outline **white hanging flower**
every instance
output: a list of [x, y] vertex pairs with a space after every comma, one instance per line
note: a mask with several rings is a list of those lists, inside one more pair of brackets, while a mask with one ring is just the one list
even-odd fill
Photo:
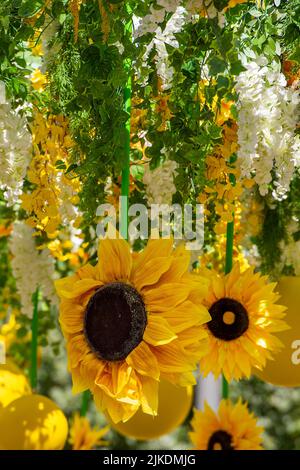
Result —
[[22, 191], [23, 181], [26, 175], [27, 168], [31, 158], [31, 136], [27, 128], [27, 124], [26, 119], [19, 114], [17, 110], [13, 110], [10, 103], [5, 96], [5, 84], [0, 81], [0, 163], [1, 167], [0, 178], [0, 189], [4, 191], [4, 195], [9, 205], [16, 203]]
[[55, 270], [54, 267], [54, 261], [48, 249], [40, 251], [36, 248], [33, 236], [33, 230], [23, 222], [18, 221], [13, 224], [13, 229], [10, 240], [10, 249], [13, 256], [12, 265], [13, 274], [16, 280], [17, 289], [21, 302], [21, 309], [22, 313], [32, 319], [33, 308], [32, 301], [32, 295], [39, 286], [44, 297], [55, 305], [59, 303], [55, 291], [53, 282]]
[[72, 226], [79, 216], [80, 212], [77, 206], [72, 202], [75, 196], [77, 196], [77, 191], [70, 184], [66, 184], [66, 179], [63, 173], [61, 172], [57, 174], [55, 179], [55, 183], [59, 189], [59, 196], [60, 202], [59, 207], [59, 211], [61, 218], [62, 224], [65, 226]]
[[61, 44], [58, 43], [52, 44], [53, 40], [57, 33], [59, 28], [59, 24], [58, 20], [53, 20], [51, 17], [47, 16], [45, 22], [46, 27], [44, 29], [41, 35], [42, 47], [43, 55], [42, 60], [43, 64], [42, 69], [42, 73], [46, 73], [47, 69], [52, 62], [56, 57], [61, 48]]
[[[275, 63], [268, 65], [266, 58], [260, 57], [246, 65], [247, 70], [242, 72], [237, 78], [236, 90], [239, 94], [238, 141], [239, 145], [238, 160], [242, 175], [249, 178], [253, 175], [255, 180], [259, 187], [260, 195], [267, 195], [269, 186], [272, 182], [272, 196], [278, 200], [284, 199], [287, 193], [296, 168], [300, 166], [300, 139], [295, 134], [299, 114], [297, 109], [300, 101], [299, 91], [288, 87], [284, 76], [277, 67]], [[275, 175], [274, 181], [272, 175], [273, 171]]]
[[277, 265], [277, 270], [280, 275], [285, 267], [290, 268], [292, 267], [296, 276], [300, 276], [300, 240], [295, 240], [293, 235], [299, 231], [299, 220], [294, 215], [291, 219], [286, 228], [286, 238], [280, 242], [281, 258]]
[[166, 160], [162, 165], [156, 168], [152, 171], [147, 163], [144, 174], [143, 181], [146, 186], [146, 192], [149, 204], [172, 204], [172, 197], [176, 191], [176, 187], [174, 183], [174, 176], [176, 175], [177, 163], [170, 160]]
[[167, 22], [164, 29], [159, 25], [155, 30], [155, 36], [147, 47], [144, 57], [144, 61], [146, 62], [152, 49], [155, 48], [156, 52], [155, 59], [154, 57], [158, 75], [161, 79], [162, 83], [161, 90], [167, 90], [171, 88], [174, 73], [174, 69], [170, 63], [166, 45], [168, 45], [174, 48], [178, 48], [179, 44], [176, 38], [175, 34], [180, 32], [185, 23], [186, 11], [183, 7], [178, 7]]

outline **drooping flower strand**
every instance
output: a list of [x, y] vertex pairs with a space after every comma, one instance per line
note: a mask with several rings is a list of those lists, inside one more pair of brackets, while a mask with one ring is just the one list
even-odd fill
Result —
[[72, 142], [68, 130], [68, 124], [66, 120], [63, 116], [55, 115], [44, 116], [41, 112], [37, 112], [34, 117], [32, 128], [34, 149], [33, 157], [29, 167], [27, 178], [35, 187], [31, 192], [27, 192], [22, 195], [22, 207], [28, 212], [29, 216], [27, 222], [38, 231], [45, 231], [52, 239], [61, 224], [66, 225], [74, 224], [79, 216], [78, 211], [75, 205], [78, 201], [78, 194], [80, 186], [78, 179], [74, 178], [68, 178], [64, 173], [70, 161], [69, 155], [69, 151], [72, 146]]
[[1, 165], [0, 182], [0, 189], [4, 191], [4, 196], [9, 206], [19, 201], [19, 198], [22, 192], [23, 183], [30, 160], [31, 156], [31, 136], [28, 128], [28, 124], [25, 117], [21, 117], [21, 110], [13, 109], [10, 102], [6, 97], [5, 84], [0, 81], [0, 161]]
[[270, 190], [274, 199], [281, 200], [285, 198], [289, 189], [296, 168], [300, 167], [300, 138], [295, 133], [299, 118], [298, 106], [300, 101], [299, 91], [288, 87], [285, 77], [278, 69], [274, 62], [270, 67], [266, 58], [260, 56], [255, 60], [244, 65], [248, 68], [237, 77], [236, 89], [239, 94], [238, 141], [239, 146], [238, 155], [238, 161], [241, 171], [241, 176], [253, 177], [259, 188], [261, 195], [267, 195]]
[[153, 170], [150, 169], [149, 165], [145, 165], [145, 169], [144, 174], [143, 181], [146, 186], [146, 192], [149, 205], [150, 204], [172, 204], [172, 198], [176, 191], [176, 187], [174, 183], [174, 178], [176, 174], [177, 163], [170, 160], [166, 160], [162, 165], [158, 167]]

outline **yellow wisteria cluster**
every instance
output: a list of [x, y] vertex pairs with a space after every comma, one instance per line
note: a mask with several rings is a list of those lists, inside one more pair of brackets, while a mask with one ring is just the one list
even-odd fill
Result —
[[76, 223], [78, 216], [74, 206], [78, 203], [78, 193], [80, 189], [80, 184], [78, 178], [69, 178], [65, 175], [63, 170], [59, 169], [57, 165], [67, 168], [70, 162], [69, 152], [72, 146], [72, 142], [68, 130], [68, 124], [66, 118], [60, 115], [45, 115], [40, 112], [36, 112], [32, 126], [33, 148], [33, 156], [27, 174], [27, 179], [36, 187], [30, 192], [25, 193], [21, 196], [22, 202], [22, 207], [26, 210], [29, 215], [27, 223], [39, 232], [46, 232], [49, 238], [54, 238], [57, 234], [57, 230], [62, 223]]
[[247, 405], [239, 400], [235, 405], [228, 400], [221, 400], [217, 415], [206, 402], [203, 411], [195, 410], [193, 419], [191, 423], [192, 427], [192, 432], [190, 432], [190, 438], [195, 450], [224, 450], [228, 451], [239, 450], [262, 450], [262, 436], [263, 428], [257, 425], [257, 419], [253, 414], [248, 411]]
[[[216, 95], [211, 108], [215, 115], [215, 121], [217, 125], [222, 127], [222, 142], [215, 146], [213, 153], [207, 156], [206, 161], [206, 180], [208, 181], [198, 199], [200, 203], [205, 205], [204, 211], [206, 220], [208, 220], [213, 216], [217, 216], [217, 221], [213, 229], [217, 235], [226, 234], [226, 224], [233, 221], [233, 215], [236, 209], [236, 204], [240, 199], [245, 189], [251, 188], [255, 183], [251, 180], [246, 178], [240, 179], [240, 171], [235, 164], [235, 155], [238, 149], [238, 128], [232, 114], [231, 108], [234, 103], [223, 99], [219, 102]], [[203, 80], [199, 83], [198, 92], [198, 97], [201, 106], [205, 103], [204, 92], [208, 82]]]
[[[206, 267], [214, 270], [219, 273], [223, 273], [225, 268], [225, 258], [224, 253], [226, 253], [226, 243], [227, 239], [226, 234], [226, 229], [227, 223], [222, 220], [222, 229], [213, 245], [206, 245], [198, 259], [200, 267]], [[244, 242], [246, 234], [248, 235], [246, 219], [244, 221], [244, 205], [238, 201], [235, 203], [234, 222], [233, 258], [233, 261], [240, 264], [241, 271], [243, 271], [249, 267], [249, 263], [242, 250], [242, 242]], [[254, 222], [254, 219], [250, 219]]]
[[[103, 38], [104, 42], [107, 42], [109, 36], [110, 30], [110, 24], [109, 13], [115, 6], [101, 0], [98, 0], [98, 5], [101, 17], [101, 29], [103, 34]], [[80, 7], [86, 0], [69, 0], [69, 8], [71, 13], [73, 17], [74, 25], [74, 42], [76, 43], [78, 39]]]
[[[236, 178], [238, 175], [238, 171], [230, 161], [230, 157], [237, 151], [237, 128], [235, 124], [230, 124], [223, 125], [223, 138], [222, 143], [216, 146], [214, 153], [206, 158], [206, 177], [209, 182], [205, 187], [203, 192], [199, 197], [199, 202], [205, 205], [205, 214], [206, 218], [210, 217], [212, 213], [217, 215], [219, 220], [216, 224], [214, 229], [217, 234], [221, 234], [226, 232], [226, 223], [231, 222], [233, 218], [236, 200], [240, 197], [243, 191], [242, 183], [238, 180], [233, 186], [232, 181], [232, 177]], [[211, 211], [208, 205], [213, 202], [213, 208]]]

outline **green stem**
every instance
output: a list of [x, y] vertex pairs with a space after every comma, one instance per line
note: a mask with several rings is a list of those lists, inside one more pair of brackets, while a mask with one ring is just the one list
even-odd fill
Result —
[[[229, 274], [232, 269], [233, 263], [233, 257], [234, 235], [234, 219], [233, 220], [233, 221], [227, 223], [226, 246], [225, 272], [225, 274]], [[226, 400], [229, 396], [229, 385], [227, 381], [223, 375], [222, 380], [222, 397]], [[233, 219], [234, 215], [233, 213]]]
[[121, 209], [121, 216], [120, 231], [121, 235], [124, 239], [128, 239], [128, 200], [129, 196], [130, 176], [130, 121], [131, 99], [131, 77], [129, 76], [126, 87], [124, 91], [124, 106], [125, 110], [128, 114], [128, 119], [125, 126], [125, 140], [124, 145], [126, 158], [122, 172], [121, 189], [122, 202]]
[[82, 417], [86, 416], [88, 410], [90, 398], [90, 394], [89, 390], [87, 390], [82, 393], [82, 400], [80, 414]]
[[226, 247], [225, 271], [225, 274], [229, 274], [232, 269], [233, 261], [233, 255], [234, 235], [234, 221], [227, 223]]
[[[131, 60], [127, 59], [124, 64], [124, 68], [126, 71], [128, 76], [126, 86], [124, 90], [124, 111], [128, 114], [128, 118], [125, 125], [125, 137], [124, 148], [126, 157], [122, 171], [121, 189], [122, 203], [121, 207], [120, 230], [121, 237], [127, 240], [128, 236], [128, 204], [130, 181], [130, 126], [131, 104]], [[132, 19], [126, 24], [126, 29], [129, 33], [131, 37], [132, 34]]]
[[222, 377], [222, 397], [223, 399], [227, 399], [229, 396], [229, 385], [227, 381], [223, 375]]
[[33, 307], [33, 316], [31, 326], [31, 334], [32, 332], [31, 341], [31, 358], [30, 377], [30, 381], [33, 392], [36, 390], [38, 381], [37, 377], [38, 363], [38, 313], [39, 291], [38, 287], [32, 297]]

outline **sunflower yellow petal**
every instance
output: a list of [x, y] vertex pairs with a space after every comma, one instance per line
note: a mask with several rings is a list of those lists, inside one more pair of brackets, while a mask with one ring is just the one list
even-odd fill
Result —
[[141, 403], [143, 412], [153, 416], [157, 416], [158, 402], [158, 390], [159, 382], [154, 379], [150, 377], [144, 376], [140, 376], [141, 392]]
[[143, 292], [146, 304], [146, 306], [150, 312], [156, 312], [165, 311], [175, 307], [187, 299], [190, 291], [187, 285], [179, 283], [171, 283], [162, 285], [159, 289], [148, 289]]
[[99, 280], [91, 279], [82, 279], [75, 282], [67, 289], [66, 286], [64, 288], [60, 288], [59, 293], [60, 297], [62, 297], [66, 299], [74, 299], [79, 297], [93, 290], [95, 290], [99, 288], [102, 284]]
[[99, 262], [98, 260], [97, 268], [99, 272], [99, 276], [103, 283], [107, 283], [121, 280], [126, 281], [130, 278], [132, 266], [132, 257], [129, 244], [124, 239], [116, 239], [112, 240], [108, 239], [104, 239], [99, 242], [98, 255]]
[[137, 269], [133, 273], [132, 277], [132, 281], [134, 285], [138, 290], [142, 290], [144, 286], [149, 286], [157, 283], [162, 275], [169, 269], [172, 261], [171, 257], [161, 257], [150, 260], [143, 265], [139, 265]]
[[176, 334], [172, 330], [169, 324], [166, 319], [160, 316], [149, 315], [146, 329], [144, 333], [144, 340], [148, 343], [154, 346], [157, 346], [170, 343], [172, 341], [177, 338]]
[[126, 359], [127, 364], [131, 366], [134, 370], [138, 372], [139, 374], [144, 375], [151, 377], [156, 380], [158, 380], [160, 375], [160, 371], [158, 365], [156, 357], [151, 350], [143, 340], [129, 355]]

